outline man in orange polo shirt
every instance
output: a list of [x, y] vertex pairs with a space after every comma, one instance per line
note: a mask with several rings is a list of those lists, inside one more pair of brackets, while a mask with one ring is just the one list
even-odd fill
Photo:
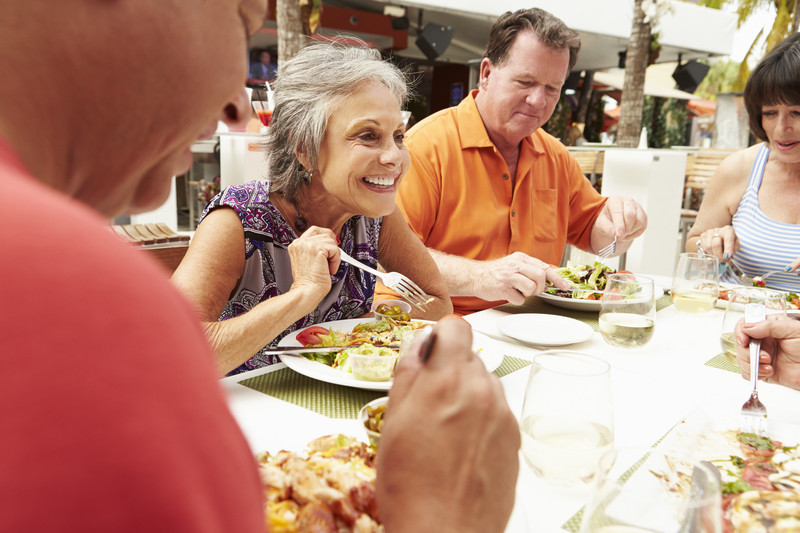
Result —
[[623, 253], [646, 228], [647, 218], [641, 206], [629, 198], [601, 197], [591, 186], [573, 157], [559, 141], [539, 128], [551, 117], [560, 96], [561, 88], [576, 61], [580, 45], [578, 34], [548, 12], [534, 8], [503, 14], [494, 24], [480, 69], [479, 87], [457, 106], [439, 112], [418, 123], [405, 137], [413, 163], [401, 185], [396, 199], [412, 228], [427, 246], [445, 278], [457, 313], [464, 314], [509, 302], [521, 305], [526, 297], [543, 292], [546, 279], [565, 289], [567, 283], [554, 272], [550, 265], [559, 263], [567, 243], [595, 253], [618, 237], [616, 253]]

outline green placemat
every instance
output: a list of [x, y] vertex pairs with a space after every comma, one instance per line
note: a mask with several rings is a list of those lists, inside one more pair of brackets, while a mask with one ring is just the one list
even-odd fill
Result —
[[742, 370], [740, 366], [736, 363], [734, 358], [728, 354], [723, 352], [717, 355], [705, 363], [705, 365], [741, 374]]
[[[501, 311], [515, 314], [520, 313], [539, 313], [563, 316], [581, 321], [591, 326], [595, 332], [599, 332], [598, 311], [581, 311], [554, 306], [546, 301], [537, 297], [532, 297], [527, 299], [522, 305], [517, 305], [507, 304], [496, 308]], [[671, 296], [666, 294], [656, 300], [656, 310], [658, 311], [672, 304]]]
[[[284, 368], [237, 382], [251, 389], [329, 417], [340, 419], [356, 419], [363, 405], [381, 396], [385, 396], [387, 392], [365, 390], [328, 383], [304, 376], [288, 368]], [[502, 363], [494, 372], [499, 378], [530, 365], [530, 361], [509, 356], [504, 356]]]

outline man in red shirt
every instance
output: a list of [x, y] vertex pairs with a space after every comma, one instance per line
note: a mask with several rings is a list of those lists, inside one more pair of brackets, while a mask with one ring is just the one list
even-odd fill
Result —
[[[194, 313], [158, 264], [112, 235], [107, 221], [119, 213], [151, 210], [167, 198], [171, 176], [185, 172], [192, 163], [191, 143], [214, 133], [219, 118], [236, 127], [251, 115], [244, 89], [246, 37], [263, 26], [266, 0], [196, 1], [79, 0], [68, 2], [0, 0], [0, 184], [0, 423], [0, 532], [247, 532], [264, 531], [263, 490], [252, 453], [225, 404], [212, 355]], [[387, 422], [381, 454], [396, 459], [379, 467], [378, 500], [388, 531], [434, 531], [440, 523], [454, 531], [502, 531], [513, 506], [520, 436], [497, 378], [487, 373], [472, 352], [469, 326], [452, 319], [439, 326], [440, 339], [426, 365], [409, 358], [399, 372], [392, 398], [395, 422]], [[452, 480], [464, 481], [456, 498], [451, 493]]]
[[546, 279], [565, 289], [566, 284], [549, 266], [560, 262], [566, 243], [596, 252], [617, 238], [617, 254], [624, 252], [646, 228], [646, 214], [633, 199], [616, 197], [603, 198], [592, 189], [574, 158], [559, 141], [540, 129], [552, 115], [567, 77], [575, 63], [580, 46], [579, 36], [559, 19], [537, 7], [502, 15], [493, 26], [480, 68], [479, 87], [457, 106], [429, 116], [409, 130], [406, 140], [413, 163], [398, 190], [397, 201], [412, 228], [429, 249], [446, 280], [457, 313], [463, 314], [509, 302], [520, 305], [526, 297], [543, 292]]

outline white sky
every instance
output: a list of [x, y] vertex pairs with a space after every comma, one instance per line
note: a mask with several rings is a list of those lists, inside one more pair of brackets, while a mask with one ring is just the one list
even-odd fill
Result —
[[[736, 61], [742, 61], [750, 46], [762, 28], [771, 26], [775, 18], [775, 9], [772, 3], [769, 7], [756, 12], [745, 23], [742, 27], [737, 30], [735, 34], [732, 52], [730, 58]], [[723, 8], [730, 11], [735, 11], [733, 6]], [[760, 59], [760, 52], [758, 57], [754, 57], [755, 60]]]

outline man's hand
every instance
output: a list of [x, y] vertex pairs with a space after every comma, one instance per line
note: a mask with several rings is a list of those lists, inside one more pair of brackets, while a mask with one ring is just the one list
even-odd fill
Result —
[[546, 287], [546, 281], [551, 281], [556, 288], [566, 289], [570, 286], [562, 277], [557, 274], [552, 266], [542, 261], [521, 252], [516, 252], [508, 256], [496, 260], [477, 262], [472, 274], [473, 288], [473, 295], [488, 301], [504, 300], [516, 305], [522, 305], [527, 297], [542, 293]]
[[435, 328], [436, 338], [429, 360], [423, 363], [414, 349], [400, 361], [395, 376], [381, 436], [377, 465], [376, 495], [381, 519], [387, 531], [408, 532], [429, 531], [448, 532], [503, 532], [513, 508], [519, 464], [520, 435], [517, 422], [506, 401], [502, 386], [496, 376], [487, 372], [479, 358], [473, 353], [471, 326], [465, 321], [457, 317], [442, 319]]
[[636, 201], [631, 198], [615, 196], [610, 196], [606, 202], [592, 229], [591, 239], [592, 249], [596, 252], [612, 242], [616, 237], [617, 243], [615, 255], [619, 255], [628, 249], [632, 241], [647, 229], [647, 216], [642, 207]]

